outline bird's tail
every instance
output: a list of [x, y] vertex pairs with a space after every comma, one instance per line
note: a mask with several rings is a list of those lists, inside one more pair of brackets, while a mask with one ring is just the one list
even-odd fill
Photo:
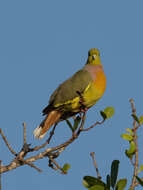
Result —
[[39, 126], [35, 129], [33, 133], [35, 138], [42, 139], [48, 131], [53, 124], [57, 123], [61, 115], [61, 112], [54, 110], [55, 111], [51, 111], [41, 123], [40, 126]]

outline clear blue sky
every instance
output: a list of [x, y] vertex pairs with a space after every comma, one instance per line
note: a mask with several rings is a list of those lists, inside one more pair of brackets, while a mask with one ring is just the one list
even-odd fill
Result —
[[[103, 97], [88, 113], [87, 126], [100, 119], [99, 111], [104, 109], [107, 106], [114, 106], [116, 112], [114, 117], [106, 122], [102, 127], [98, 127], [83, 135], [63, 152], [57, 161], [62, 165], [67, 162], [71, 164], [71, 168], [68, 175], [64, 176], [48, 168], [48, 161], [45, 159], [37, 162], [37, 164], [43, 171], [42, 175], [27, 166], [19, 168], [10, 172], [4, 174], [2, 179], [3, 189], [12, 190], [36, 189], [34, 190], [45, 189], [59, 190], [85, 189], [82, 185], [82, 177], [85, 175], [96, 175], [89, 153], [95, 151], [97, 161], [100, 173], [103, 174], [103, 180], [110, 169], [110, 165], [113, 159], [117, 159], [121, 160], [119, 176], [130, 178], [132, 172], [129, 161], [124, 155], [124, 151], [129, 145], [121, 139], [120, 135], [124, 132], [126, 128], [131, 126], [132, 122], [130, 115], [130, 110], [129, 98], [135, 99], [138, 114], [143, 114], [142, 98], [143, 96], [142, 86], [143, 74], [143, 26], [142, 22], [143, 16], [143, 1], [123, 0], [118, 1], [112, 0], [76, 0], [68, 1], [70, 0], [20, 1], [13, 1], [1, 1], [0, 4], [0, 117], [1, 127], [16, 151], [19, 151], [22, 143], [22, 129], [21, 125], [24, 120], [27, 124], [27, 137], [29, 143], [40, 144], [40, 142], [34, 139], [32, 132], [42, 119], [41, 110], [47, 105], [50, 95], [57, 86], [85, 64], [88, 50], [94, 47], [100, 49], [102, 62], [107, 76], [107, 90]], [[70, 136], [70, 132], [63, 121], [58, 127], [52, 145], [61, 143]], [[0, 140], [0, 159], [2, 159], [4, 164], [8, 163], [13, 158], [4, 145]], [[143, 151], [140, 156], [140, 161], [143, 165]], [[140, 145], [143, 146], [143, 141], [140, 137]], [[143, 134], [142, 128], [139, 132]]]

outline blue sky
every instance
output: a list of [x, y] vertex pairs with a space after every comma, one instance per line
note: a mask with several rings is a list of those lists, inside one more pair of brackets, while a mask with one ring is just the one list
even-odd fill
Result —
[[[142, 51], [143, 47], [143, 27], [142, 23], [143, 13], [142, 9], [143, 5], [143, 1], [125, 0], [127, 1], [103, 0], [99, 1], [95, 0], [62, 0], [58, 1], [54, 0], [40, 1], [17, 1], [0, 1], [0, 84], [1, 88], [0, 93], [0, 119], [2, 128], [9, 141], [16, 151], [20, 150], [22, 143], [22, 129], [21, 124], [25, 121], [27, 125], [27, 137], [29, 143], [40, 144], [40, 142], [34, 139], [32, 133], [33, 129], [38, 125], [43, 118], [41, 112], [43, 108], [47, 105], [50, 95], [57, 86], [79, 69], [85, 64], [88, 50], [93, 47], [98, 48], [101, 52], [101, 58], [107, 78], [107, 88], [103, 97], [88, 113], [86, 124], [88, 126], [100, 118], [99, 111], [104, 109], [107, 106], [114, 106], [115, 110], [115, 116], [106, 122], [102, 127], [98, 127], [84, 134], [64, 151], [58, 159], [58, 163], [62, 165], [67, 162], [71, 164], [71, 168], [67, 176], [62, 175], [48, 168], [48, 161], [45, 159], [37, 162], [37, 164], [43, 171], [42, 175], [27, 166], [19, 168], [10, 172], [6, 173], [2, 176], [3, 189], [33, 189], [38, 190], [39, 188], [44, 189], [84, 189], [82, 185], [82, 177], [85, 175], [96, 175], [90, 156], [90, 151], [95, 151], [96, 157], [100, 172], [105, 180], [105, 176], [110, 169], [110, 165], [113, 159], [120, 159], [120, 166], [119, 177], [126, 177], [130, 180], [132, 169], [129, 162], [125, 156], [124, 151], [129, 145], [121, 139], [120, 135], [124, 132], [126, 128], [132, 125], [131, 111], [129, 101], [130, 98], [134, 98], [138, 115], [143, 114], [142, 100], [143, 94], [142, 87], [143, 55]], [[57, 128], [52, 145], [61, 143], [70, 136], [70, 132], [63, 121]], [[4, 164], [8, 163], [13, 158], [0, 140], [0, 154]], [[143, 151], [140, 154], [140, 163], [142, 163]], [[142, 136], [140, 139], [140, 146], [143, 146]], [[140, 128], [140, 136], [143, 131]]]

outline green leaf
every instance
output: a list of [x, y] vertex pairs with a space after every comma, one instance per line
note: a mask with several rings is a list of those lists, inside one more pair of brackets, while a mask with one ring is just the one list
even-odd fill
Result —
[[140, 167], [138, 171], [136, 172], [139, 173], [143, 171], [143, 165], [140, 165]]
[[142, 125], [143, 123], [143, 116], [140, 116], [139, 120], [139, 124]]
[[125, 150], [125, 152], [126, 156], [130, 159], [132, 159], [133, 155], [135, 154], [136, 146], [134, 141], [130, 141], [130, 146], [129, 150]]
[[123, 134], [121, 136], [124, 140], [131, 141], [133, 140], [133, 136], [132, 136], [127, 133]]
[[90, 188], [88, 189], [91, 190], [105, 190], [105, 187], [100, 185], [95, 185]]
[[114, 114], [114, 112], [115, 112], [113, 107], [108, 107], [104, 109], [104, 112], [107, 118], [111, 118]]
[[81, 117], [79, 116], [78, 115], [74, 121], [74, 123], [73, 130], [76, 131], [76, 129], [77, 129], [79, 124], [81, 120]]
[[129, 154], [127, 149], [126, 151], [125, 149], [125, 155], [130, 159], [134, 158], [133, 157], [133, 154]]
[[133, 132], [132, 129], [128, 128], [126, 128], [126, 131], [130, 133], [131, 136], [133, 136]]
[[83, 180], [82, 183], [84, 187], [89, 188], [89, 184], [88, 183], [86, 180]]
[[143, 180], [137, 176], [136, 177], [140, 185], [143, 186]]
[[107, 175], [106, 178], [106, 183], [107, 189], [110, 189], [111, 183], [110, 175]]
[[103, 119], [106, 120], [107, 118], [106, 114], [102, 111], [100, 111], [100, 113]]
[[127, 179], [121, 179], [117, 182], [115, 190], [124, 190], [127, 184]]
[[71, 165], [67, 163], [65, 164], [64, 165], [62, 169], [63, 172], [66, 173], [67, 173], [71, 166], [69, 166]]
[[66, 119], [67, 120], [65, 120], [72, 132], [74, 132], [74, 130], [72, 125], [70, 121]]
[[135, 121], [139, 124], [140, 124], [138, 117], [134, 114], [131, 115]]
[[91, 176], [84, 176], [83, 181], [83, 185], [87, 188], [89, 188], [96, 185], [100, 185], [105, 187], [105, 183], [99, 179]]
[[130, 147], [128, 151], [127, 149], [128, 154], [134, 154], [136, 149], [136, 146], [134, 141], [131, 141], [130, 143]]
[[111, 179], [111, 185], [114, 190], [114, 186], [115, 186], [118, 174], [119, 164], [119, 160], [114, 160], [111, 165], [111, 175], [110, 173]]

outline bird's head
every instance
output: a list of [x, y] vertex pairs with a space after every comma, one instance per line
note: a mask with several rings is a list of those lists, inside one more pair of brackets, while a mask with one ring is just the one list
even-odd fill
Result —
[[89, 50], [88, 54], [88, 58], [86, 64], [97, 65], [101, 64], [100, 57], [100, 53], [98, 49], [94, 48], [93, 48]]

